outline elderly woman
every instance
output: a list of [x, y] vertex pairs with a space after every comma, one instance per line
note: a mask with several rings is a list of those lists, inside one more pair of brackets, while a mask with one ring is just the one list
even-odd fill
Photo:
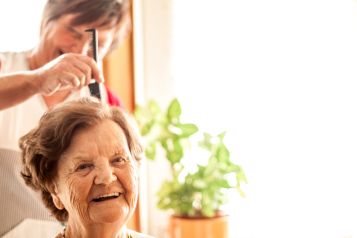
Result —
[[[39, 195], [26, 186], [20, 176], [20, 149], [18, 145], [19, 138], [27, 133], [37, 125], [41, 117], [48, 109], [59, 103], [91, 95], [87, 86], [92, 77], [100, 83], [104, 80], [95, 61], [86, 55], [87, 41], [84, 30], [95, 27], [98, 31], [98, 61], [102, 61], [105, 56], [119, 45], [130, 29], [130, 0], [48, 0], [43, 11], [39, 43], [36, 47], [24, 52], [12, 52], [0, 53], [0, 176], [0, 237], [7, 233], [26, 219], [32, 219], [48, 221], [54, 221], [42, 203]], [[111, 105], [123, 106], [120, 99], [101, 83], [100, 89], [103, 103], [111, 103]]]
[[78, 100], [63, 103], [52, 108], [42, 117], [38, 126], [20, 139], [19, 144], [22, 151], [23, 168], [22, 175], [27, 185], [41, 192], [42, 199], [46, 206], [57, 220], [68, 223], [62, 234], [58, 234], [57, 238], [66, 237], [88, 237], [125, 238], [150, 237], [126, 229], [126, 223], [133, 213], [136, 205], [138, 192], [138, 170], [144, 151], [135, 123], [119, 108], [106, 106], [93, 98], [85, 97]]

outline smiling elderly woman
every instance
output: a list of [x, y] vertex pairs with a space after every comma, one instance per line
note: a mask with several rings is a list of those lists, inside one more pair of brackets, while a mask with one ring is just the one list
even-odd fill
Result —
[[57, 238], [65, 237], [69, 238], [82, 237], [131, 238], [149, 237], [126, 228], [126, 223], [133, 213], [137, 202], [138, 190], [138, 174], [139, 162], [142, 158], [144, 150], [134, 121], [119, 108], [106, 106], [93, 98], [85, 97], [78, 100], [60, 104], [52, 108], [42, 117], [38, 126], [20, 139], [19, 144], [22, 151], [23, 168], [22, 175], [27, 185], [41, 192], [43, 202], [57, 220], [67, 223], [67, 227]]

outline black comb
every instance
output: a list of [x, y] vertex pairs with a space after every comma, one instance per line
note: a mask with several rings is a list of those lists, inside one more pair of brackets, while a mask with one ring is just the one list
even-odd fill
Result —
[[[98, 35], [97, 30], [93, 28], [94, 29], [88, 29], [84, 31], [87, 33], [87, 37], [88, 49], [87, 54], [90, 58], [91, 56], [97, 63], [98, 47]], [[99, 89], [99, 85], [96, 81], [92, 79], [90, 84], [88, 86], [90, 90], [91, 95], [92, 95], [98, 98], [99, 99], [101, 99], [100, 91]]]

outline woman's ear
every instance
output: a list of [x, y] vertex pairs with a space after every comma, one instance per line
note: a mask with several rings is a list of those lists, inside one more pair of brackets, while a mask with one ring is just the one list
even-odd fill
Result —
[[55, 183], [52, 184], [51, 194], [53, 201], [54, 205], [58, 208], [56, 209], [63, 210], [64, 208], [64, 206], [61, 200], [58, 195], [58, 191], [57, 187]]

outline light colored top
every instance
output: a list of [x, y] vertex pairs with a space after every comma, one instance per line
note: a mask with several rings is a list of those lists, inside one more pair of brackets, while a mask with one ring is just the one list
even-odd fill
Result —
[[154, 238], [154, 237], [140, 233], [133, 231], [132, 231], [128, 229], [130, 234], [131, 234], [132, 238]]
[[51, 238], [55, 237], [63, 230], [63, 226], [58, 222], [52, 221], [48, 221], [32, 219], [26, 218], [28, 219], [25, 219], [19, 224], [5, 235], [1, 238]]
[[[28, 218], [51, 221], [57, 221], [51, 215], [48, 209], [44, 206], [39, 193], [34, 191], [26, 185], [20, 174], [21, 169], [20, 150], [18, 146], [18, 142], [19, 138], [26, 134], [37, 125], [41, 117], [48, 109], [41, 95], [38, 94], [24, 102], [13, 107], [0, 111], [0, 237], [8, 232], [26, 218]], [[0, 74], [7, 74], [17, 72], [30, 70], [25, 52], [18, 53], [10, 52], [0, 53], [0, 57], [1, 65]], [[81, 97], [91, 95], [87, 86], [80, 90], [70, 94], [65, 101], [73, 100]], [[100, 88], [103, 103], [107, 103], [107, 93], [103, 84], [101, 84]]]
[[[45, 238], [51, 238], [55, 237], [63, 230], [63, 226], [57, 222], [46, 221], [31, 219], [26, 218], [18, 225], [4, 236], [1, 238], [40, 238], [38, 237]], [[129, 234], [131, 234], [132, 238], [153, 238], [152, 236], [148, 236], [131, 230], [127, 229]]]

